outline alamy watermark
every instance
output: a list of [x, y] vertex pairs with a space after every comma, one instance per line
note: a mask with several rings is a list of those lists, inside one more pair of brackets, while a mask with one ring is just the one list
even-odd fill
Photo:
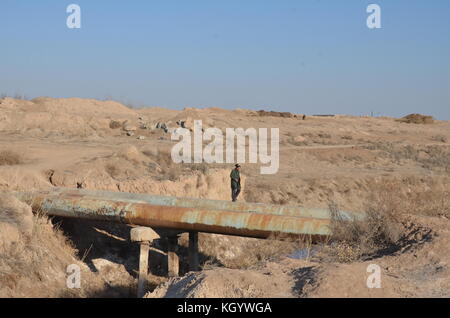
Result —
[[79, 265], [75, 264], [71, 264], [67, 266], [66, 271], [68, 275], [66, 279], [66, 284], [67, 288], [72, 289], [77, 288], [77, 289], [81, 288], [81, 270]]
[[375, 264], [369, 264], [366, 270], [368, 274], [369, 273], [371, 274], [367, 277], [366, 284], [367, 288], [371, 289], [376, 288], [381, 288], [381, 269], [379, 265]]
[[[173, 162], [178, 163], [246, 163], [247, 154], [249, 163], [259, 163], [266, 166], [260, 166], [260, 174], [274, 174], [278, 172], [279, 166], [279, 128], [270, 128], [270, 138], [268, 135], [268, 128], [248, 128], [244, 130], [243, 128], [226, 128], [224, 137], [223, 130], [216, 128], [211, 128], [203, 129], [201, 120], [194, 120], [193, 132], [186, 128], [178, 128], [173, 131], [171, 136], [171, 140], [179, 142], [172, 148], [171, 155]], [[246, 151], [246, 141], [248, 137], [248, 151]], [[203, 148], [204, 141], [210, 142]], [[270, 153], [268, 148], [270, 142]]]
[[[81, 7], [77, 4], [69, 4], [66, 9], [66, 13], [69, 13], [69, 16], [67, 17], [66, 24], [69, 29], [81, 29]], [[367, 18], [366, 24], [369, 29], [381, 29], [381, 7], [377, 4], [371, 4], [366, 7], [366, 12], [370, 14]]]
[[81, 9], [79, 5], [75, 4], [69, 4], [66, 9], [66, 13], [70, 13], [71, 14], [67, 17], [66, 24], [69, 29], [80, 29], [81, 27]]
[[366, 12], [371, 14], [367, 17], [366, 23], [368, 28], [371, 29], [380, 29], [381, 27], [381, 7], [377, 4], [371, 4], [367, 7]]

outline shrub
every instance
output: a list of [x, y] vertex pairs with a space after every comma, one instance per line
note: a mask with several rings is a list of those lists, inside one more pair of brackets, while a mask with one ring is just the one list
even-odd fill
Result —
[[402, 236], [403, 228], [401, 221], [401, 208], [399, 208], [399, 201], [396, 197], [396, 191], [385, 191], [387, 192], [373, 194], [368, 202], [364, 219], [345, 220], [341, 217], [335, 204], [330, 204], [331, 219], [330, 228], [332, 233], [331, 240], [331, 244], [325, 248], [325, 254], [334, 261], [343, 262], [350, 262], [369, 257], [374, 255], [383, 250], [393, 248]]

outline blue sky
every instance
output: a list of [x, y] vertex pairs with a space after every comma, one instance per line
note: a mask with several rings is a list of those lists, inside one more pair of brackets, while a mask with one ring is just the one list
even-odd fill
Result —
[[[440, 119], [450, 120], [450, 0], [372, 0], [166, 0], [162, 1], [52, 0], [1, 0], [0, 5], [0, 93], [61, 97], [111, 98], [136, 105], [160, 106], [178, 109], [185, 107], [211, 107], [263, 109], [313, 114], [323, 113], [370, 114], [400, 116], [415, 112], [430, 114]], [[366, 7], [371, 3], [380, 4], [382, 11], [382, 29], [368, 30]], [[68, 29], [66, 8], [71, 2], [81, 6], [81, 29]]]

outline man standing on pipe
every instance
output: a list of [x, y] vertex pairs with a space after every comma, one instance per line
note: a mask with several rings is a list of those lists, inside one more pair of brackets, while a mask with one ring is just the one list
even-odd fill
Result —
[[231, 180], [231, 184], [232, 200], [234, 203], [237, 199], [238, 195], [239, 195], [241, 190], [240, 177], [240, 167], [242, 167], [238, 164], [236, 164], [234, 169], [231, 172], [230, 176]]

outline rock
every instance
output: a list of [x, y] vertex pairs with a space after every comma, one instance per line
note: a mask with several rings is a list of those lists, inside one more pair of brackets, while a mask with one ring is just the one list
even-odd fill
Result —
[[194, 122], [192, 118], [190, 117], [185, 118], [187, 119], [179, 120], [180, 124], [179, 124], [182, 128], [191, 129], [193, 128], [193, 124]]
[[160, 129], [164, 130], [165, 133], [169, 132], [168, 131], [168, 127], [166, 123], [157, 123], [156, 128], [160, 128]]
[[127, 131], [127, 136], [134, 136], [134, 133], [131, 131]]
[[140, 140], [144, 140], [145, 138], [145, 136], [138, 136], [137, 139]]
[[128, 132], [132, 131], [136, 131], [137, 130], [136, 126], [126, 123], [125, 125], [124, 123], [123, 130]]

